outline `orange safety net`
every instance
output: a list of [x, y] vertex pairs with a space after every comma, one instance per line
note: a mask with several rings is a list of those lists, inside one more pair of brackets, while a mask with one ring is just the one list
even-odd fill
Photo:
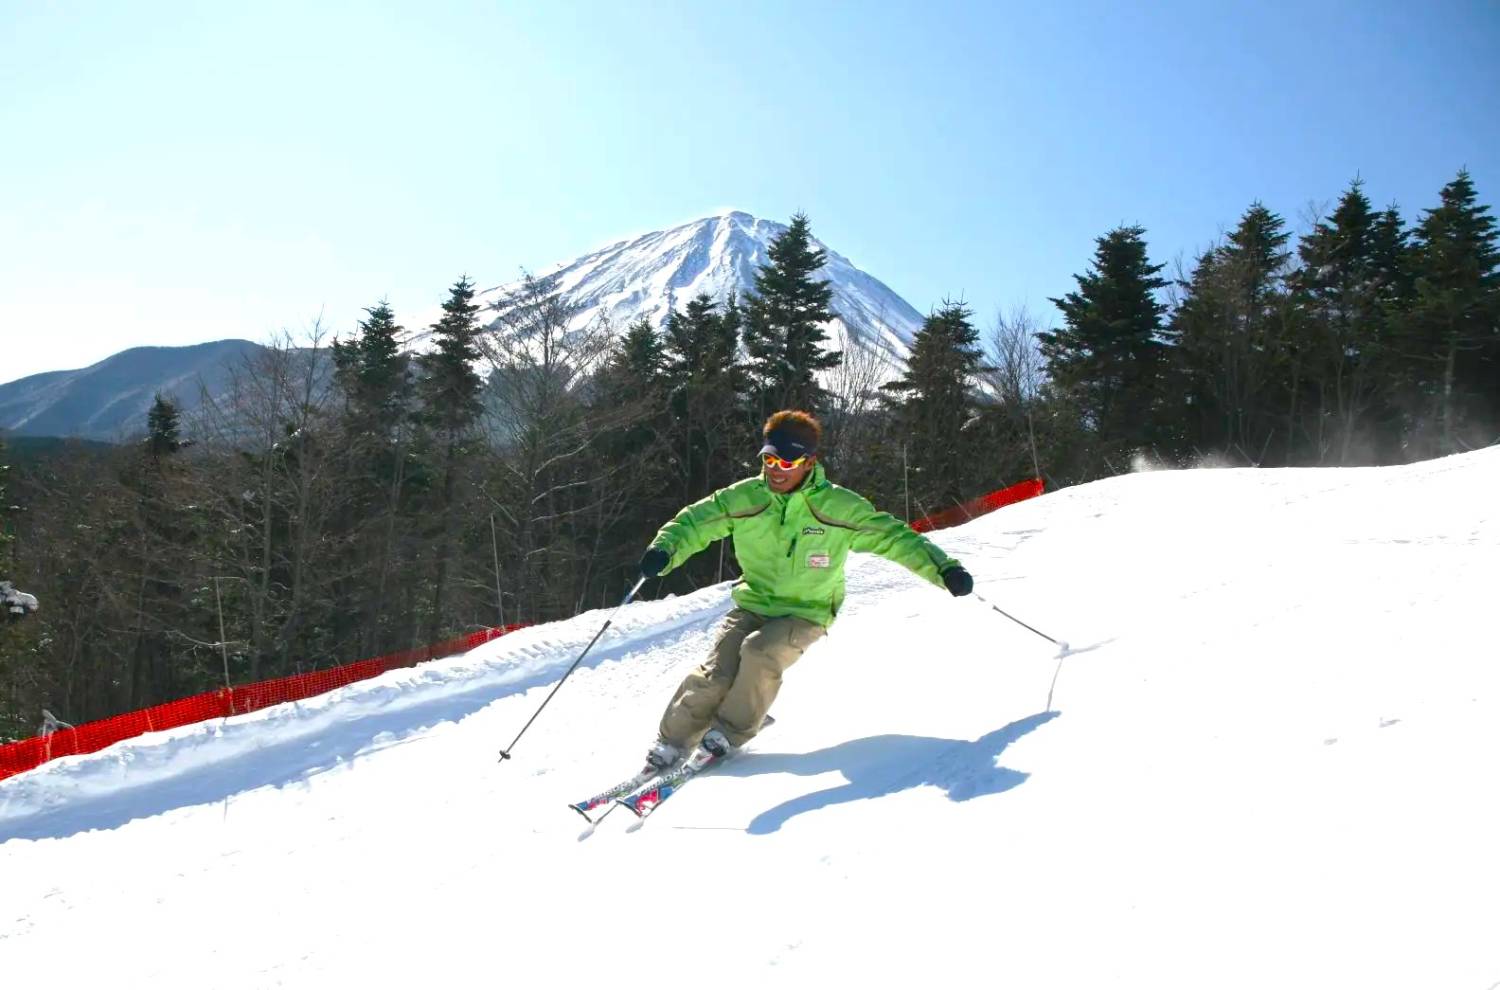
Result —
[[247, 713], [278, 704], [308, 698], [395, 669], [464, 652], [522, 627], [518, 624], [481, 631], [423, 647], [323, 670], [203, 693], [24, 740], [0, 746], [0, 780], [63, 756], [92, 753], [117, 742], [150, 732], [174, 728], [215, 718]]
[[1032, 479], [992, 492], [951, 508], [912, 522], [910, 527], [919, 532], [927, 532], [942, 529], [961, 524], [1005, 506], [1043, 494], [1044, 486], [1041, 479]]

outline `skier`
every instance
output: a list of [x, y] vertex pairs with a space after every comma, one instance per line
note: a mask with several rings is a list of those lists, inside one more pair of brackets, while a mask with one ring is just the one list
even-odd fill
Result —
[[818, 456], [822, 425], [807, 411], [785, 410], [770, 416], [763, 429], [762, 473], [724, 488], [684, 509], [658, 532], [639, 564], [644, 577], [663, 576], [718, 539], [730, 536], [743, 574], [732, 593], [736, 605], [725, 618], [707, 660], [682, 681], [665, 712], [646, 760], [654, 767], [669, 768], [697, 745], [722, 758], [755, 736], [779, 690], [783, 672], [827, 632], [844, 598], [844, 563], [849, 550], [879, 554], [959, 597], [971, 593], [974, 581], [960, 563], [891, 514], [878, 511], [864, 497], [828, 481]]
[[39, 609], [38, 600], [33, 596], [17, 589], [8, 581], [0, 581], [0, 608], [4, 609], [5, 615], [8, 620], [18, 620]]

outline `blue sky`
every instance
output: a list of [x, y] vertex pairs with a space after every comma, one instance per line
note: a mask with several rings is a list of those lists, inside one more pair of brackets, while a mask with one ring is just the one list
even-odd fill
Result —
[[366, 306], [387, 297], [408, 325], [429, 317], [459, 274], [491, 286], [619, 238], [736, 207], [778, 221], [804, 209], [819, 237], [925, 311], [947, 297], [967, 300], [983, 324], [1020, 303], [1054, 320], [1047, 298], [1069, 290], [1101, 233], [1123, 222], [1144, 224], [1154, 260], [1190, 259], [1259, 198], [1299, 228], [1308, 205], [1332, 202], [1357, 174], [1378, 206], [1397, 202], [1410, 220], [1466, 165], [1486, 203], [1500, 204], [1500, 8], [1495, 2], [1159, 4], [1085, 3], [282, 3], [13, 3], [0, 5], [0, 381], [87, 364], [127, 347], [302, 331], [316, 318], [347, 334]]

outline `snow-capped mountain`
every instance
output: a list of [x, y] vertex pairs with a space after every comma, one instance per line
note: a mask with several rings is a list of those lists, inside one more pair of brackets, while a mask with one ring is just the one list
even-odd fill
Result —
[[[721, 302], [732, 290], [742, 295], [753, 289], [756, 269], [768, 261], [770, 242], [787, 230], [787, 225], [732, 211], [615, 243], [537, 274], [559, 290], [566, 302], [579, 308], [575, 323], [578, 327], [602, 316], [621, 329], [643, 316], [658, 326], [673, 308], [680, 309], [702, 292]], [[839, 316], [851, 344], [870, 348], [903, 360], [923, 319], [919, 312], [881, 281], [855, 267], [849, 260], [815, 238], [815, 245], [826, 252], [826, 263], [819, 276], [833, 283], [831, 308]], [[513, 282], [477, 292], [475, 301], [493, 311], [518, 284]], [[838, 340], [838, 326], [830, 329], [830, 339]]]

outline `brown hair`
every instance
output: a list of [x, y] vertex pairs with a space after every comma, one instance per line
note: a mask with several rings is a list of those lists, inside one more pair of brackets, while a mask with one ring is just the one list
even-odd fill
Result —
[[815, 450], [821, 446], [822, 426], [816, 417], [809, 413], [801, 410], [783, 410], [775, 413], [765, 422], [762, 435], [767, 436], [776, 428], [786, 428], [795, 435], [800, 435], [811, 439], [810, 447]]

